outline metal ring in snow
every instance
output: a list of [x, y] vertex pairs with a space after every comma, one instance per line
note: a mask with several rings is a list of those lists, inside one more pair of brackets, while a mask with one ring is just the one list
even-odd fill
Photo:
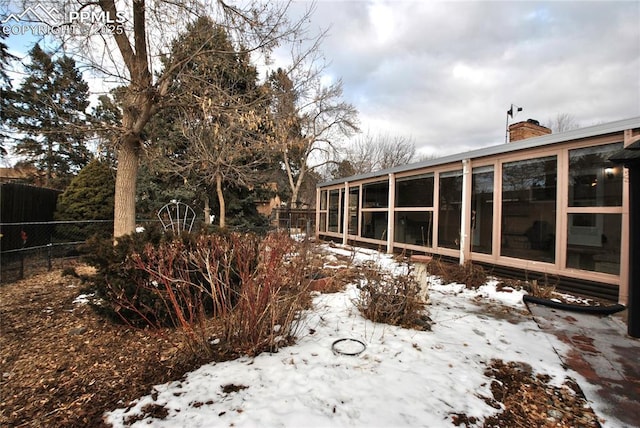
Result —
[[[338, 354], [350, 356], [356, 356], [362, 353], [366, 348], [365, 343], [359, 340], [350, 338], [343, 338], [337, 340], [333, 342], [331, 347], [334, 354]], [[336, 347], [337, 343], [338, 344], [342, 342], [353, 342], [357, 344], [359, 349], [356, 351], [349, 351], [341, 350]]]

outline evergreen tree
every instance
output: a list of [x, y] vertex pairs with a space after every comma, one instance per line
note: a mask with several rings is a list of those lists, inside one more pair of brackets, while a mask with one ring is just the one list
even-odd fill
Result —
[[10, 61], [17, 59], [16, 57], [8, 52], [8, 46], [1, 40], [8, 37], [3, 30], [4, 26], [0, 26], [0, 87], [11, 87], [11, 82], [9, 77], [7, 73], [7, 69]]
[[115, 166], [116, 164], [116, 157], [115, 155], [117, 142], [122, 128], [122, 99], [124, 96], [125, 88], [121, 87], [113, 88], [108, 94], [103, 94], [98, 97], [98, 105], [93, 108], [91, 114], [92, 128], [98, 140], [98, 146], [97, 151], [100, 157], [106, 159]]
[[25, 68], [28, 76], [14, 94], [15, 98], [10, 114], [10, 123], [18, 134], [22, 136], [16, 144], [16, 154], [24, 156], [27, 162], [36, 167], [44, 177], [44, 186], [63, 189], [74, 175], [91, 160], [92, 156], [86, 144], [88, 133], [88, 117], [86, 111], [88, 107], [88, 85], [83, 79], [72, 58], [64, 56], [54, 60], [51, 54], [41, 49], [39, 45], [35, 45], [30, 54], [31, 61]]
[[[64, 192], [59, 196], [55, 216], [56, 220], [82, 221], [87, 220], [113, 220], [115, 184], [114, 171], [106, 161], [94, 159], [77, 174], [71, 181]], [[66, 239], [84, 240], [95, 233], [105, 237], [111, 236], [112, 224], [108, 223], [70, 224], [63, 227]]]
[[271, 109], [274, 120], [277, 138], [281, 146], [281, 153], [282, 167], [287, 176], [286, 186], [290, 195], [289, 206], [296, 207], [298, 202], [300, 187], [303, 183], [299, 178], [304, 167], [301, 163], [304, 159], [305, 140], [302, 134], [301, 121], [297, 105], [299, 101], [299, 95], [292, 80], [281, 67], [269, 75], [267, 82], [271, 97]]
[[17, 59], [17, 58], [9, 53], [7, 45], [1, 40], [6, 38], [8, 36], [4, 33], [2, 25], [0, 28], [0, 158], [8, 154], [4, 145], [6, 140], [8, 139], [7, 132], [5, 125], [8, 119], [7, 113], [7, 109], [11, 104], [13, 98], [11, 81], [7, 73], [8, 68], [11, 61]]
[[[249, 53], [240, 47], [236, 47], [224, 28], [215, 24], [208, 17], [202, 17], [189, 26], [184, 34], [174, 42], [171, 55], [164, 64], [167, 69], [179, 70], [179, 74], [173, 76], [170, 92], [171, 105], [176, 106], [162, 118], [165, 135], [156, 134], [152, 140], [167, 138], [169, 145], [163, 144], [172, 150], [163, 157], [171, 162], [170, 168], [183, 177], [185, 183], [190, 182], [200, 188], [215, 189], [217, 197], [218, 219], [221, 227], [226, 227], [226, 210], [225, 191], [231, 188], [254, 188], [263, 183], [262, 174], [270, 159], [268, 101], [263, 89], [257, 83], [257, 70], [251, 63]], [[205, 199], [205, 213], [209, 203]]]

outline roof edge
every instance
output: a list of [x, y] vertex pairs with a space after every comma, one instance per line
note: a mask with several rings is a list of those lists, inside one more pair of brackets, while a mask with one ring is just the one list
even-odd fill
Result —
[[381, 170], [322, 182], [315, 187], [320, 188], [353, 181], [358, 181], [387, 176], [389, 174], [442, 165], [449, 163], [461, 161], [465, 159], [479, 158], [497, 154], [514, 152], [542, 146], [557, 144], [569, 141], [609, 134], [635, 128], [640, 128], [640, 116], [630, 118], [553, 134], [546, 135], [482, 148], [456, 154]]

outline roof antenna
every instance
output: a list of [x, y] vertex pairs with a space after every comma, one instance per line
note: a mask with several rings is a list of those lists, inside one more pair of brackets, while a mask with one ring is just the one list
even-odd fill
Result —
[[519, 112], [523, 111], [523, 108], [516, 105], [512, 103], [510, 106], [509, 110], [507, 112], [506, 124], [505, 137], [505, 143], [509, 142], [508, 141], [509, 129], [509, 116], [513, 119], [515, 115]]

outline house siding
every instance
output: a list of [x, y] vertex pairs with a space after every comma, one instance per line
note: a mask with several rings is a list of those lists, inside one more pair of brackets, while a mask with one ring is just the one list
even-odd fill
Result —
[[[569, 167], [571, 154], [580, 149], [618, 144], [627, 146], [640, 139], [640, 117], [554, 135], [547, 135], [368, 174], [322, 183], [318, 187], [318, 200], [338, 191], [339, 210], [336, 214], [341, 228], [330, 232], [319, 219], [331, 217], [329, 203], [317, 204], [316, 236], [320, 239], [331, 239], [356, 245], [376, 245], [392, 252], [404, 251], [439, 255], [456, 259], [461, 263], [470, 261], [503, 268], [562, 278], [575, 289], [580, 281], [591, 285], [582, 288], [594, 295], [599, 294], [593, 284], [601, 284], [602, 295], [612, 295], [614, 289], [619, 303], [626, 303], [628, 296], [628, 223], [628, 170], [620, 168], [606, 176], [594, 171], [592, 186], [598, 186], [598, 198], [607, 197], [600, 191], [609, 175], [622, 174], [621, 202], [612, 205], [574, 206], [569, 202]], [[473, 241], [478, 239], [477, 222], [471, 207], [473, 170], [479, 168], [493, 168], [493, 198], [483, 202], [492, 205], [492, 219], [482, 218], [483, 226], [492, 230], [490, 252], [473, 252]], [[396, 182], [433, 173], [433, 203], [428, 206], [396, 206]], [[370, 183], [386, 183], [388, 190], [387, 206], [363, 206], [363, 189]], [[350, 209], [357, 214], [357, 230], [349, 226], [349, 189], [358, 189], [358, 206]], [[460, 192], [441, 188], [442, 183], [457, 182], [448, 178], [461, 173], [462, 185]], [[540, 177], [517, 177], [517, 167], [531, 167]], [[505, 173], [510, 181], [519, 179], [532, 183], [528, 191], [525, 184], [513, 188], [503, 181]], [[583, 190], [590, 196], [588, 184], [583, 184]], [[522, 213], [516, 210], [522, 199]], [[452, 227], [458, 227], [458, 237]], [[574, 183], [572, 191], [579, 192]], [[591, 176], [578, 177], [583, 181]], [[609, 251], [609, 260], [603, 255]]]

